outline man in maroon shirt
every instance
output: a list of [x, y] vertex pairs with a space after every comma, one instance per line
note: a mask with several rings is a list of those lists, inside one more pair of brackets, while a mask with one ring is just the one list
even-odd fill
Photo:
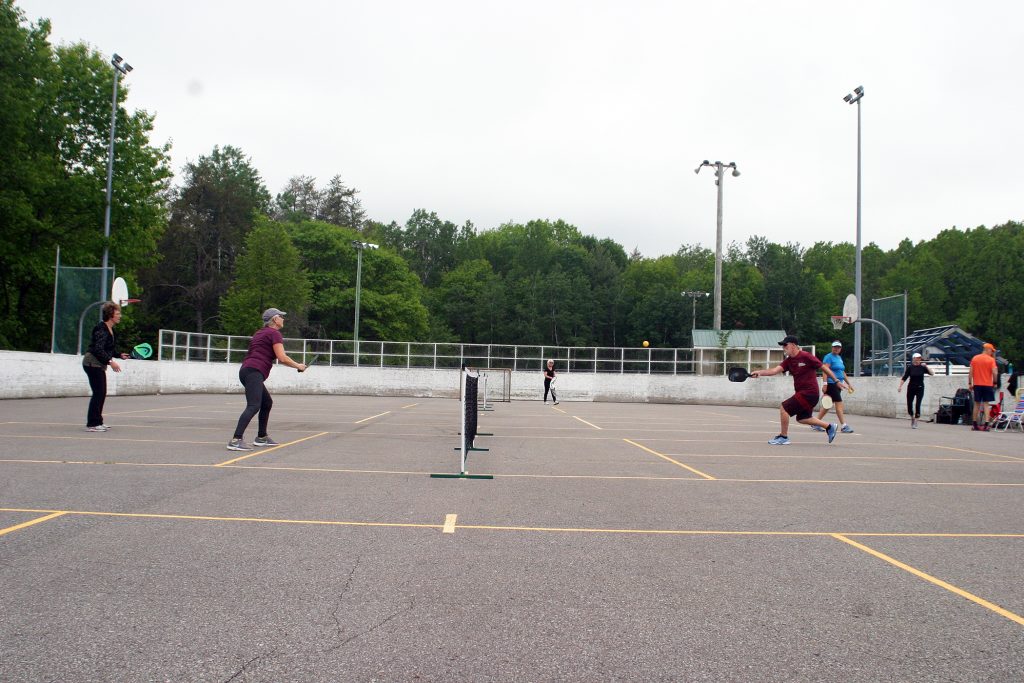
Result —
[[813, 417], [813, 410], [819, 399], [817, 372], [819, 368], [835, 381], [839, 381], [830, 367], [824, 364], [814, 355], [800, 349], [798, 337], [787, 335], [779, 344], [783, 349], [785, 359], [776, 367], [752, 372], [751, 377], [771, 376], [788, 371], [793, 376], [795, 394], [782, 403], [780, 409], [781, 432], [768, 443], [772, 445], [789, 445], [788, 431], [790, 416], [794, 416], [801, 423], [825, 428], [829, 444], [833, 441], [837, 432], [837, 426]]

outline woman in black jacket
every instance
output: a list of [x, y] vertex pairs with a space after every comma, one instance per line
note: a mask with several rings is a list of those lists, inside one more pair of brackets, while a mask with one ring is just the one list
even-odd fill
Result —
[[114, 327], [121, 321], [121, 307], [113, 302], [105, 302], [101, 308], [101, 320], [92, 330], [90, 343], [87, 351], [83, 357], [83, 368], [88, 377], [92, 395], [88, 409], [86, 431], [95, 432], [106, 432], [109, 428], [103, 424], [102, 412], [106, 397], [107, 387], [105, 371], [108, 365], [116, 372], [120, 372], [121, 368], [114, 356], [126, 359], [128, 354], [116, 354]]

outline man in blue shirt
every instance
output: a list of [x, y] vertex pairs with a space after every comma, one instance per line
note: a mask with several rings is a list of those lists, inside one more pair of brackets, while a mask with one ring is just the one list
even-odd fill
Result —
[[[837, 340], [832, 343], [832, 351], [822, 359], [823, 365], [830, 367], [835, 375], [838, 381], [826, 376], [826, 384], [822, 387], [823, 393], [832, 399], [835, 410], [841, 424], [841, 432], [851, 434], [854, 430], [846, 423], [841, 392], [843, 386], [848, 390], [853, 391], [845, 374], [845, 365], [841, 355], [843, 345]], [[817, 418], [821, 420], [827, 413], [829, 409], [822, 407]], [[822, 431], [817, 427], [811, 427], [817, 431]]]

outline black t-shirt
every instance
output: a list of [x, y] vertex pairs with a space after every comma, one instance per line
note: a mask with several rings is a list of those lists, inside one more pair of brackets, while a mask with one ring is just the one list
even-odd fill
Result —
[[555, 378], [556, 373], [554, 367], [548, 368], [545, 364], [544, 368], [544, 372], [545, 382], [549, 382]]
[[924, 384], [924, 376], [931, 374], [930, 370], [924, 365], [916, 365], [910, 364], [906, 369], [903, 376], [904, 381], [909, 378], [908, 387], [909, 389], [923, 388]]

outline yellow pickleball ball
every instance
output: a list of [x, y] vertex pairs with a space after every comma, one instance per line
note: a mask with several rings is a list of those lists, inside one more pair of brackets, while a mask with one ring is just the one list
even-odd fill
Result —
[[645, 340], [644, 340], [642, 344], [644, 348], [649, 347], [649, 341]]

